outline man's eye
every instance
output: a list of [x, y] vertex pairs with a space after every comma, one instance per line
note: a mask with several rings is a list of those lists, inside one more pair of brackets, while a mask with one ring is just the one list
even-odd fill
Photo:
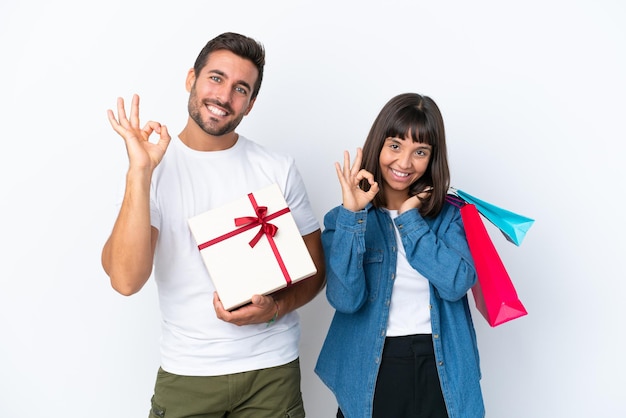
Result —
[[236, 87], [235, 90], [239, 93], [245, 95], [247, 95], [247, 90], [241, 87]]
[[222, 79], [218, 76], [213, 76], [209, 77], [212, 78], [210, 79], [216, 82], [220, 82], [221, 80]]

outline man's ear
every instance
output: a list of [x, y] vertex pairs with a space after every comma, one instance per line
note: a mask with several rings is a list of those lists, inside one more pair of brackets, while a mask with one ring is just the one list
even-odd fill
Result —
[[188, 72], [186, 79], [186, 88], [187, 92], [191, 92], [191, 90], [194, 84], [196, 79], [195, 74], [195, 72], [193, 68], [191, 68]]
[[256, 100], [256, 96], [255, 98], [251, 100], [244, 114], [246, 117], [252, 109], [254, 104]]

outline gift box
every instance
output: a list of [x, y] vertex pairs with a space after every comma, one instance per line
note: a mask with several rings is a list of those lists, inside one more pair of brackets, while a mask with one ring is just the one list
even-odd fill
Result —
[[223, 206], [208, 211], [188, 219], [188, 224], [199, 249], [202, 258], [225, 309], [232, 310], [250, 302], [253, 295], [258, 294], [267, 295], [314, 275], [317, 270], [279, 187], [274, 183], [273, 185], [251, 193]]

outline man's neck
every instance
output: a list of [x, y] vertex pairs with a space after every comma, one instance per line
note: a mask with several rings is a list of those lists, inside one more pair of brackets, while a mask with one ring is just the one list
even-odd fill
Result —
[[179, 137], [186, 146], [197, 151], [220, 151], [228, 149], [234, 146], [238, 139], [239, 135], [233, 131], [220, 136], [215, 136], [208, 134], [204, 131], [193, 121], [189, 121], [179, 135]]

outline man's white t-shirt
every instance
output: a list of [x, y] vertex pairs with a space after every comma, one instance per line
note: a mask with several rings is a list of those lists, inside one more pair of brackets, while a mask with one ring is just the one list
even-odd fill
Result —
[[154, 277], [157, 285], [162, 316], [161, 365], [164, 370], [175, 374], [191, 376], [215, 376], [282, 365], [297, 358], [300, 332], [297, 312], [289, 313], [270, 326], [264, 324], [239, 326], [224, 322], [216, 317], [212, 301], [215, 290], [187, 223], [189, 218], [232, 201], [274, 183], [281, 189], [301, 234], [305, 235], [319, 229], [319, 223], [313, 213], [299, 172], [290, 156], [271, 151], [241, 136], [235, 145], [225, 151], [203, 152], [190, 149], [177, 137], [173, 138], [163, 159], [154, 171], [151, 188], [151, 224], [160, 231], [155, 256]]

